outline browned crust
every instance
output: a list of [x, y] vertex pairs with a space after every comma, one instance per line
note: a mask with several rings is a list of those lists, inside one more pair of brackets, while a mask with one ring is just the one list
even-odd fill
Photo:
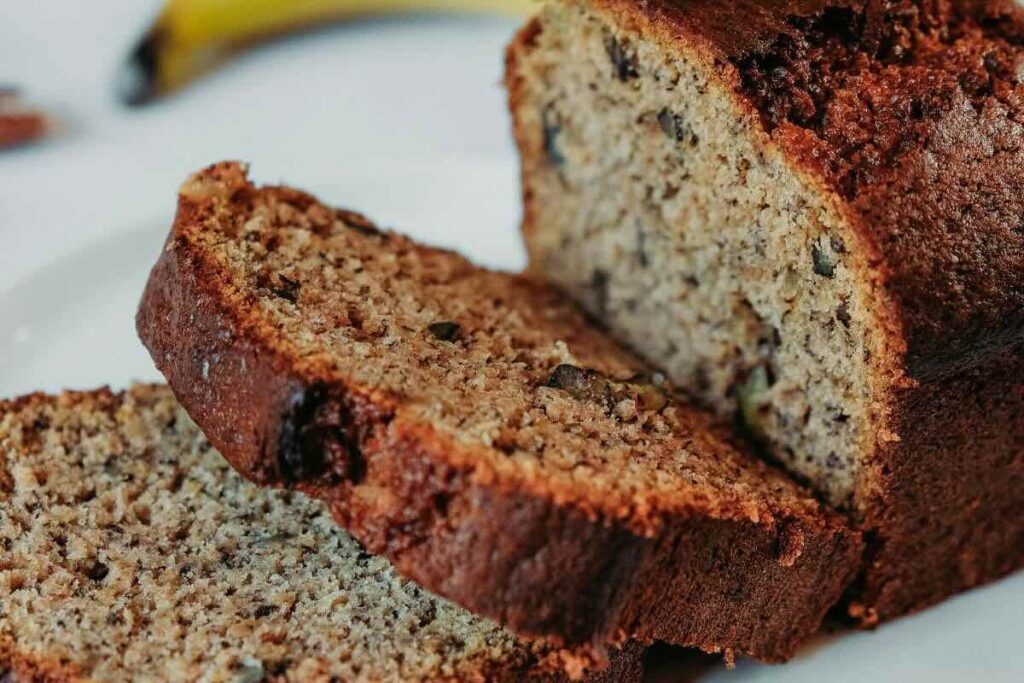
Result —
[[[860, 542], [837, 518], [796, 512], [769, 524], [737, 520], [719, 520], [683, 513], [668, 514], [647, 536], [598, 511], [577, 509], [536, 492], [508, 487], [476, 466], [467, 452], [432, 429], [404, 415], [399, 401], [330, 375], [315, 363], [295, 359], [265, 336], [270, 330], [225, 301], [225, 274], [182, 234], [211, 211], [211, 204], [182, 196], [172, 235], [151, 275], [136, 319], [139, 334], [182, 403], [214, 444], [243, 475], [265, 485], [288, 485], [278, 465], [295, 406], [311, 396], [346, 415], [347, 453], [358, 453], [359, 467], [334, 456], [327, 474], [290, 484], [329, 502], [337, 519], [374, 553], [386, 555], [403, 575], [473, 611], [495, 618], [515, 631], [601, 655], [605, 645], [633, 637], [645, 642], [660, 639], [713, 651], [730, 650], [771, 662], [788, 658], [802, 639], [815, 631], [823, 615], [848, 583], [860, 552]], [[212, 179], [231, 171], [223, 164], [204, 172]], [[215, 367], [203, 362], [217, 357]]]
[[80, 676], [77, 668], [52, 657], [19, 649], [9, 637], [0, 635], [0, 681], [15, 683], [84, 683], [85, 679]]
[[[1014, 148], [1009, 177], [987, 163], [947, 150], [940, 177], [926, 172], [922, 159], [910, 160], [890, 181], [867, 192], [856, 206], [845, 203], [832, 188], [804, 135], [782, 127], [773, 134], [760, 130], [760, 144], [783, 153], [795, 172], [825, 197], [850, 224], [863, 262], [858, 269], [876, 307], [874, 314], [885, 339], [886, 356], [877, 360], [873, 384], [876, 394], [877, 434], [865, 457], [868, 472], [857, 495], [869, 544], [864, 566], [851, 594], [850, 612], [867, 625], [925, 608], [957, 592], [989, 582], [1024, 566], [1024, 449], [1024, 346], [1020, 339], [1024, 303], [1020, 275], [1024, 261], [1020, 231], [1005, 223], [961, 223], [956, 219], [986, 181], [990, 204], [1006, 207], [1011, 186], [1024, 203], [1017, 174], [1024, 166], [1024, 143]], [[729, 58], [766, 48], [783, 31], [791, 30], [785, 16], [807, 16], [831, 5], [865, 9], [865, 1], [828, 0], [715, 2], [711, 0], [647, 1], [587, 0], [621, 26], [650, 34], [668, 48], [701, 59], [726, 89], [738, 91], [739, 77]], [[528, 48], [541, 27], [536, 19], [522, 29], [508, 50], [506, 80], [513, 113], [522, 105], [523, 86], [515, 68], [519, 53]], [[524, 176], [524, 234], [536, 229], [534, 203]], [[514, 115], [514, 135], [523, 154], [531, 149], [532, 132], [521, 129]], [[736, 102], [739, 115], [757, 115], [754, 105], [737, 93]], [[969, 126], [953, 129], [963, 146], [970, 147]]]
[[967, 369], [951, 377], [897, 390], [891, 408], [891, 428], [900, 440], [883, 443], [877, 457], [883, 468], [882, 488], [863, 525], [875, 536], [850, 610], [868, 625], [927, 607], [952, 594], [996, 579], [1024, 567], [1024, 392], [1024, 364], [1019, 347], [994, 358], [986, 366]]

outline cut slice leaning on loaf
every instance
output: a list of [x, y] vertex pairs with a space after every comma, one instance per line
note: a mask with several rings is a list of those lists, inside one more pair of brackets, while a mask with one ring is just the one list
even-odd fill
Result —
[[910, 611], [1024, 565], [1024, 229], [1024, 22], [1015, 3], [998, 0], [736, 0], [566, 0], [549, 2], [509, 49], [507, 79], [523, 166], [526, 238], [534, 274], [548, 276], [584, 303], [610, 330], [723, 416], [734, 416], [776, 459], [857, 518], [870, 542], [852, 611], [868, 623]]
[[182, 186], [175, 225], [147, 286], [137, 319], [139, 333], [182, 404], [214, 444], [243, 475], [261, 484], [295, 487], [326, 501], [341, 525], [419, 584], [520, 633], [585, 648], [600, 657], [605, 643], [655, 639], [776, 661], [790, 656], [841, 593], [860, 554], [860, 539], [784, 476], [730, 445], [701, 414], [675, 401], [668, 386], [590, 323], [555, 290], [516, 276], [479, 269], [453, 253], [422, 247], [348, 212], [331, 210], [295, 189], [253, 187], [241, 165], [226, 162], [201, 171]]
[[[18, 683], [92, 681], [200, 681], [235, 683], [270, 681], [343, 681], [348, 682], [565, 680], [558, 653], [530, 644], [399, 577], [383, 558], [373, 557], [336, 526], [323, 505], [298, 493], [261, 489], [239, 478], [178, 406], [168, 387], [138, 386], [120, 395], [104, 390], [55, 396], [34, 395], [0, 405], [0, 679]], [[634, 648], [615, 656], [613, 668], [587, 681], [639, 681], [639, 652]]]

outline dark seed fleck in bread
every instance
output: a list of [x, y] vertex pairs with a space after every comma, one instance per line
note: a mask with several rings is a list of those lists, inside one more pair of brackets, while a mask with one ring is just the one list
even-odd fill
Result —
[[[0, 669], [18, 682], [180, 680], [229, 681], [461, 681], [520, 680], [530, 674], [544, 680], [559, 679], [557, 654], [530, 644], [398, 577], [385, 559], [372, 556], [335, 525], [323, 505], [298, 493], [263, 489], [243, 481], [212, 448], [165, 387], [138, 386], [120, 395], [106, 391], [30, 397], [0, 404]], [[617, 658], [615, 676], [636, 681], [638, 652]]]
[[1018, 3], [1001, 0], [650, 0], [552, 0], [518, 36], [508, 54], [508, 82], [523, 167], [526, 237], [533, 272], [564, 287], [617, 335], [725, 418], [734, 419], [778, 461], [856, 518], [872, 540], [852, 610], [867, 623], [905, 613], [1024, 566], [1024, 391], [1024, 223], [1024, 15]]
[[773, 660], [787, 658], [841, 593], [859, 554], [859, 540], [797, 485], [730, 444], [703, 415], [675, 399], [671, 387], [587, 320], [554, 289], [520, 277], [478, 269], [453, 253], [422, 247], [394, 233], [380, 231], [359, 216], [325, 207], [300, 191], [252, 186], [240, 165], [224, 163], [199, 173], [183, 185], [175, 226], [150, 279], [138, 316], [139, 333], [184, 406], [219, 449], [244, 475], [264, 484], [293, 486], [328, 501], [338, 521], [375, 552], [387, 555], [403, 575], [520, 633], [601, 648], [625, 638], [657, 639]]

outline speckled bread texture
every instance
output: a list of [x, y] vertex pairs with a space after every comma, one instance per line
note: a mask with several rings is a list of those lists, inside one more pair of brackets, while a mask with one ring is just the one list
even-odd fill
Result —
[[357, 214], [329, 209], [295, 189], [253, 187], [238, 163], [209, 167], [184, 184], [172, 233], [147, 286], [137, 319], [140, 335], [185, 408], [234, 467], [257, 483], [298, 488], [328, 502], [338, 522], [411, 580], [521, 633], [602, 655], [606, 643], [655, 639], [774, 661], [788, 658], [843, 590], [860, 553], [860, 539], [784, 476], [730, 445], [702, 414], [674, 400], [670, 388], [594, 326], [556, 290], [520, 277], [483, 270], [450, 252], [426, 248], [396, 234], [379, 230]]
[[525, 233], [533, 270], [567, 289], [616, 334], [716, 412], [736, 419], [740, 428], [830, 502], [851, 512], [871, 541], [850, 610], [868, 624], [927, 606], [951, 594], [1011, 572], [1024, 563], [1024, 367], [1020, 339], [1024, 313], [1024, 21], [1012, 2], [687, 0], [567, 0], [548, 3], [508, 50], [508, 83], [523, 166]]
[[[558, 657], [401, 579], [383, 558], [371, 556], [335, 524], [323, 505], [298, 493], [262, 489], [242, 480], [210, 445], [176, 402], [168, 387], [137, 386], [124, 393], [99, 392], [33, 396], [0, 404], [0, 676], [5, 681], [224, 681], [235, 683], [266, 681], [434, 681], [561, 680]], [[639, 680], [639, 650], [615, 656], [614, 669], [588, 680]]]

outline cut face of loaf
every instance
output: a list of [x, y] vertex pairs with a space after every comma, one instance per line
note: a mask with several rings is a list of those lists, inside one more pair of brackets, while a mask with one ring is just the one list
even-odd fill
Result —
[[495, 618], [515, 631], [583, 647], [599, 658], [608, 642], [655, 639], [772, 660], [787, 658], [837, 599], [859, 557], [859, 539], [790, 480], [728, 443], [704, 415], [675, 400], [671, 387], [587, 320], [556, 290], [524, 278], [476, 268], [456, 254], [430, 249], [378, 228], [356, 214], [330, 209], [294, 189], [254, 187], [239, 164], [224, 163], [199, 173], [183, 185], [175, 226], [149, 281], [138, 315], [139, 333], [178, 398], [214, 444], [241, 473], [261, 484], [294, 487], [327, 501], [337, 519], [373, 552], [387, 555], [402, 574], [476, 612]]
[[1023, 25], [1011, 2], [767, 2], [567, 0], [550, 2], [509, 48], [507, 79], [523, 166], [526, 236], [533, 271], [561, 284], [617, 335], [753, 440], [832, 503], [851, 511], [875, 541], [853, 610], [868, 621], [903, 613], [1010, 571], [1024, 563], [1024, 466], [1020, 445], [1024, 432], [1020, 333], [1024, 310], [1024, 191], [1024, 74]]
[[[85, 681], [194, 680], [231, 682], [275, 680], [330, 681], [465, 681], [520, 680], [529, 673], [547, 681], [564, 678], [541, 666], [554, 655], [401, 579], [383, 558], [370, 556], [333, 522], [323, 505], [297, 493], [260, 489], [238, 477], [182, 411], [166, 387], [138, 386], [121, 395], [106, 391], [30, 397], [0, 404], [0, 670], [16, 681]], [[617, 657], [615, 675], [637, 681], [637, 651]]]

